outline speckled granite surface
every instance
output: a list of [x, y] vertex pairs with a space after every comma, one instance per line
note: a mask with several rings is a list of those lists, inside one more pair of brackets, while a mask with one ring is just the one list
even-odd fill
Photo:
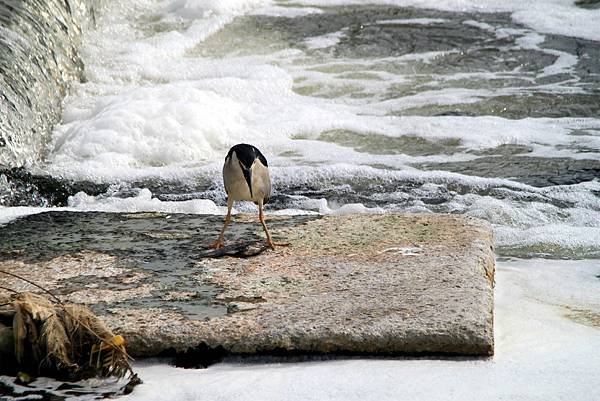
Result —
[[[225, 240], [235, 249], [255, 249], [254, 256], [235, 256], [207, 257], [206, 246], [218, 232], [223, 217], [190, 215], [79, 213], [53, 212], [22, 219], [0, 229], [0, 234], [6, 239], [0, 247], [0, 269], [9, 270], [42, 284], [65, 300], [87, 304], [104, 318], [111, 328], [125, 336], [132, 354], [138, 356], [157, 355], [167, 350], [184, 351], [202, 344], [212, 347], [222, 346], [227, 352], [245, 354], [282, 352], [307, 353], [429, 354], [488, 355], [493, 354], [493, 291], [494, 261], [490, 226], [483, 221], [454, 215], [356, 215], [317, 217], [271, 217], [269, 223], [276, 241], [290, 242], [290, 246], [262, 251], [261, 227], [253, 216], [237, 215]], [[10, 278], [0, 276], [0, 285], [22, 290], [33, 289]]]

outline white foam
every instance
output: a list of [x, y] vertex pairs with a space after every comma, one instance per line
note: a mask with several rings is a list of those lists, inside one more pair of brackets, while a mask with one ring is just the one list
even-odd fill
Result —
[[472, 26], [485, 31], [492, 32], [496, 31], [496, 28], [490, 24], [472, 20], [468, 20], [461, 22], [465, 25]]
[[14, 207], [10, 207], [0, 206], [0, 226], [3, 226], [21, 217], [34, 214], [42, 213], [53, 209], [42, 207], [26, 207], [22, 206]]
[[136, 196], [123, 198], [110, 196], [91, 196], [84, 193], [80, 192], [73, 196], [69, 197], [68, 202], [70, 208], [79, 211], [125, 212], [130, 213], [151, 211], [156, 212], [177, 213], [200, 214], [225, 214], [225, 208], [217, 206], [213, 201], [205, 199], [198, 199], [183, 201], [162, 201], [152, 196], [152, 193], [147, 189], [141, 189]]
[[551, 65], [544, 68], [542, 74], [538, 75], [538, 77], [548, 76], [553, 75], [572, 72], [577, 64], [578, 62], [578, 57], [569, 53], [559, 51], [548, 50], [544, 51], [557, 57], [556, 61]]
[[311, 49], [319, 49], [334, 46], [339, 43], [340, 39], [345, 35], [345, 31], [340, 31], [314, 37], [307, 38], [304, 42], [307, 47]]
[[519, 228], [503, 226], [496, 227], [494, 231], [495, 241], [498, 247], [521, 250], [527, 255], [534, 254], [542, 256], [554, 257], [558, 255], [566, 255], [574, 257], [581, 256], [595, 257], [600, 255], [600, 227], [570, 226], [564, 223], [560, 224], [556, 224], [538, 225], [528, 228]]
[[[88, 83], [76, 86], [74, 94], [67, 99], [62, 123], [55, 130], [45, 173], [78, 180], [107, 181], [130, 180], [152, 177], [171, 178], [218, 174], [220, 162], [228, 147], [238, 142], [252, 142], [268, 154], [273, 167], [294, 163], [335, 162], [342, 157], [358, 164], [383, 164], [391, 168], [404, 168], [410, 163], [438, 161], [442, 156], [421, 157], [368, 155], [340, 146], [322, 145], [315, 141], [299, 143], [294, 138], [316, 139], [321, 132], [336, 129], [396, 137], [407, 135], [419, 136], [433, 140], [458, 139], [465, 150], [478, 150], [505, 144], [523, 144], [533, 147], [533, 155], [600, 158], [600, 153], [577, 153], [568, 150], [580, 144], [593, 144], [589, 137], [567, 135], [574, 130], [600, 127], [599, 119], [533, 119], [511, 120], [494, 117], [389, 117], [409, 108], [474, 103], [488, 97], [514, 94], [516, 89], [439, 89], [389, 99], [389, 90], [412, 79], [373, 66], [390, 64], [397, 66], [417, 61], [428, 63], [457, 51], [420, 53], [387, 58], [333, 61], [311, 66], [296, 65], [302, 51], [284, 51], [266, 56], [229, 57], [225, 60], [186, 56], [238, 15], [274, 8], [288, 8], [252, 0], [231, 2], [172, 0], [155, 4], [147, 0], [136, 0], [131, 6], [115, 5], [120, 12], [106, 13], [98, 31], [87, 32], [84, 47]], [[578, 58], [562, 52], [548, 50], [559, 58], [542, 72], [541, 77], [571, 71]], [[317, 68], [335, 68], [337, 63], [349, 65], [355, 71], [369, 74], [374, 79], [352, 79], [352, 75], [322, 73]], [[315, 48], [333, 46], [344, 34], [343, 30], [308, 39], [307, 46]], [[319, 87], [316, 94], [333, 95], [333, 100], [298, 95], [292, 88], [299, 77], [307, 84]], [[510, 33], [519, 37], [521, 47], [538, 49], [543, 36], [523, 29]], [[473, 72], [440, 77], [440, 81], [474, 78]], [[275, 156], [292, 150], [304, 155], [301, 161]], [[539, 89], [548, 92], [584, 89], [549, 85]], [[478, 73], [481, 79], [507, 78], [498, 74]], [[456, 154], [446, 160], [468, 160], [472, 155]], [[408, 19], [425, 23], [442, 23], [443, 19]], [[136, 23], [139, 13], [149, 22]], [[316, 4], [329, 5], [325, 0]], [[520, 75], [520, 79], [534, 78]]]
[[317, 212], [309, 211], [304, 209], [300, 209], [289, 208], [285, 209], [277, 210], [271, 213], [273, 215], [278, 216], [276, 215], [287, 216], [308, 215], [318, 215], [318, 213]]
[[600, 331], [565, 318], [575, 309], [583, 309], [598, 313], [600, 309], [597, 295], [600, 290], [600, 281], [595, 277], [600, 271], [595, 261], [532, 261], [499, 262], [496, 279], [495, 315], [496, 337], [496, 356], [491, 360], [387, 359], [357, 359], [288, 363], [265, 360], [257, 363], [223, 362], [203, 370], [184, 370], [157, 363], [137, 364], [136, 369], [144, 381], [126, 400], [202, 399], [207, 400], [237, 399], [256, 400], [304, 400], [308, 399], [347, 400], [496, 400], [517, 399], [525, 401], [541, 400], [556, 401], [567, 399], [593, 401], [600, 398], [600, 391], [595, 380], [600, 364]]
[[367, 207], [360, 203], [352, 203], [340, 205], [330, 202], [326, 199], [323, 198], [319, 199], [313, 199], [308, 198], [299, 200], [304, 210], [317, 209], [319, 214], [324, 215], [342, 215], [355, 214], [370, 213], [379, 214], [384, 213], [384, 209], [379, 207], [371, 208]]
[[[171, 176], [181, 170], [203, 167], [221, 160], [230, 145], [250, 139], [268, 154], [278, 154], [296, 146], [291, 137], [315, 138], [323, 131], [338, 129], [396, 137], [407, 135], [419, 136], [433, 140], [458, 139], [464, 148], [477, 150], [507, 144], [531, 145], [536, 154], [561, 155], [566, 151], [558, 149], [590, 141], [589, 137], [567, 135], [573, 130], [599, 128], [600, 120], [567, 118], [553, 119], [545, 118], [513, 120], [490, 116], [472, 117], [454, 117], [384, 116], [389, 112], [409, 107], [442, 104], [471, 103], [490, 95], [484, 91], [449, 89], [425, 92], [411, 97], [358, 106], [296, 95], [291, 89], [291, 78], [283, 73], [280, 79], [264, 79], [248, 80], [234, 77], [170, 83], [157, 86], [131, 88], [116, 95], [99, 96], [85, 107], [70, 110], [63, 125], [56, 129], [48, 172], [75, 179], [108, 180], [160, 175]], [[398, 162], [416, 161], [405, 157], [397, 160], [393, 167], [399, 167]], [[341, 154], [331, 154], [329, 161], [338, 160]], [[365, 163], [377, 157], [363, 155]], [[589, 158], [599, 158], [599, 154], [585, 154]], [[313, 151], [307, 148], [304, 153], [309, 157]]]
[[[98, 30], [85, 31], [85, 39], [82, 53], [86, 60], [86, 77], [97, 85], [85, 85], [81, 90], [99, 90], [105, 93], [112, 88], [113, 90], [148, 79], [162, 79], [163, 74], [168, 74], [174, 63], [181, 65], [181, 59], [185, 54], [222, 28], [238, 16], [271, 3], [267, 0], [234, 0], [225, 2], [216, 0], [166, 0], [158, 3], [148, 0], [134, 0], [121, 4], [110, 4], [111, 11], [102, 14], [97, 24]], [[98, 87], [98, 82], [104, 86]]]
[[[308, 184], [318, 185], [320, 189], [326, 189], [326, 184], [332, 182], [342, 182], [348, 186], [348, 182], [359, 181], [367, 181], [387, 183], [404, 182], [424, 184], [428, 183], [437, 185], [425, 187], [428, 191], [436, 188], [440, 184], [454, 184], [467, 187], [474, 191], [501, 188], [508, 191], [507, 196], [521, 197], [526, 201], [530, 195], [534, 195], [546, 201], [554, 200], [569, 203], [573, 202], [577, 206], [584, 208], [593, 208], [600, 205], [600, 200], [593, 194], [600, 190], [600, 181], [587, 182], [574, 185], [556, 186], [540, 188], [502, 178], [486, 178], [443, 171], [422, 171], [417, 169], [395, 170], [382, 169], [370, 166], [357, 165], [346, 163], [337, 163], [317, 166], [303, 165], [277, 168], [275, 178], [278, 186], [284, 187], [289, 186], [298, 187], [309, 186]], [[480, 199], [476, 196], [472, 198], [465, 198], [464, 202]]]
[[[182, 201], [162, 201], [154, 196], [149, 189], [141, 188], [134, 196], [123, 197], [111, 192], [101, 195], [93, 196], [80, 192], [68, 198], [68, 207], [6, 207], [0, 206], [0, 226], [5, 225], [21, 217], [41, 213], [54, 211], [87, 212], [132, 213], [139, 212], [153, 212], [199, 214], [216, 214], [225, 215], [226, 207], [216, 205], [212, 200], [202, 199], [197, 199]], [[235, 208], [232, 212], [237, 213], [239, 209]]]
[[289, 18], [300, 17], [312, 14], [319, 14], [323, 13], [323, 10], [319, 8], [309, 7], [298, 7], [284, 6], [272, 5], [253, 10], [250, 14], [257, 15], [262, 15], [280, 17], [287, 17]]
[[[500, 253], [511, 253], [543, 255], [552, 257], [561, 256], [600, 256], [600, 201], [594, 194], [600, 187], [600, 183], [594, 182], [559, 188], [553, 187], [551, 191], [546, 187], [537, 191], [521, 191], [503, 199], [472, 194], [455, 196], [445, 209], [454, 213], [461, 213], [486, 220], [493, 224], [494, 232], [494, 241]], [[528, 199], [522, 202], [520, 198], [530, 198], [537, 192], [539, 201]]]
[[201, 20], [214, 15], [241, 15], [253, 10], [259, 6], [264, 6], [266, 2], [262, 0], [229, 0], [225, 2], [217, 0], [173, 0], [161, 2], [163, 5], [161, 14], [166, 21], [171, 18], [187, 20]]
[[[440, 116], [434, 117], [404, 116], [396, 117], [380, 118], [367, 125], [356, 123], [354, 128], [363, 131], [369, 131], [383, 135], [394, 136], [410, 134], [432, 139], [453, 138], [460, 139], [461, 145], [471, 149], [481, 149], [494, 147], [504, 144], [516, 144], [531, 145], [535, 148], [551, 148], [557, 145], [564, 145], [578, 141], [580, 139], [567, 135], [573, 130], [600, 126], [600, 120], [590, 119], [564, 118], [553, 119], [549, 118], [526, 118], [518, 120], [513, 120], [490, 116], [470, 117]], [[368, 118], [364, 118], [366, 124]]]
[[479, 89], [451, 88], [443, 88], [445, 89], [435, 90], [423, 91], [416, 94], [383, 101], [373, 105], [373, 109], [379, 109], [387, 112], [392, 111], [396, 112], [402, 110], [427, 106], [440, 105], [471, 104], [476, 103], [485, 98], [496, 96], [500, 96], [504, 94], [508, 94], [515, 90], [504, 90], [493, 91]]
[[540, 32], [549, 33], [582, 38], [596, 41], [600, 40], [600, 30], [597, 29], [600, 18], [600, 9], [591, 10], [576, 7], [572, 1], [560, 1], [562, 0], [546, 1], [539, 0], [534, 2], [519, 2], [521, 5], [515, 4], [512, 9], [512, 17], [514, 21], [528, 26]]
[[551, 65], [544, 68], [541, 74], [538, 74], [538, 77], [543, 77], [558, 74], [572, 72], [579, 60], [577, 56], [569, 53], [556, 50], [540, 48], [540, 45], [545, 41], [546, 37], [535, 32], [522, 32], [522, 31], [517, 33], [524, 35], [516, 39], [517, 47], [525, 49], [537, 50], [557, 57], [556, 61]]
[[226, 140], [233, 141], [244, 129], [241, 105], [227, 98], [189, 84], [172, 84], [158, 87], [140, 87], [117, 94], [98, 98], [86, 115], [80, 114], [57, 130], [54, 139], [54, 150], [51, 157], [51, 170], [91, 177], [95, 175], [125, 177], [128, 170], [159, 168], [168, 165], [183, 167], [194, 167], [222, 157], [215, 149], [224, 149]]

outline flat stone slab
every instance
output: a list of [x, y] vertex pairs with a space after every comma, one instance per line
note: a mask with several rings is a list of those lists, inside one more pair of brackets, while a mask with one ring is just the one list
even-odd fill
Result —
[[[493, 355], [493, 295], [494, 263], [491, 229], [484, 221], [456, 215], [426, 214], [345, 215], [341, 216], [268, 216], [274, 240], [291, 244], [272, 251], [262, 247], [261, 227], [255, 215], [236, 215], [225, 240], [232, 245], [219, 254], [207, 250], [207, 245], [214, 240], [222, 224], [222, 217], [152, 213], [122, 214], [52, 212], [27, 217], [0, 228], [0, 268], [21, 275], [48, 288], [64, 300], [86, 304], [102, 316], [111, 328], [127, 338], [129, 351], [135, 356], [154, 356], [169, 351], [183, 352], [201, 345], [237, 354], [276, 353], [426, 354]], [[0, 274], [0, 286], [22, 291], [36, 288]]]

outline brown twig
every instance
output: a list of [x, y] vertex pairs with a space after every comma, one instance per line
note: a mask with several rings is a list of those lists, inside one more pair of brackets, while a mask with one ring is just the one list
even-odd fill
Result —
[[26, 282], [40, 289], [49, 295], [58, 303], [64, 308], [64, 305], [60, 299], [53, 294], [53, 293], [37, 284], [23, 277], [16, 274], [12, 273], [2, 270], [0, 270], [0, 273], [2, 273], [16, 278]]

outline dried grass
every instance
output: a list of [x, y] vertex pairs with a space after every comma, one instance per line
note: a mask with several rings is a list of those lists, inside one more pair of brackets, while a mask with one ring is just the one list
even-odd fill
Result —
[[15, 358], [20, 368], [35, 374], [45, 374], [70, 380], [93, 376], [109, 377], [107, 376], [123, 377], [127, 374], [134, 375], [128, 360], [123, 337], [114, 334], [104, 323], [86, 307], [58, 302], [52, 302], [43, 296], [31, 293], [20, 293], [11, 297], [11, 302], [0, 307], [0, 315], [5, 317], [12, 315]]
[[60, 369], [76, 370], [78, 365], [71, 361], [71, 356], [69, 352], [72, 348], [70, 339], [66, 332], [61, 320], [55, 313], [46, 318], [43, 324], [41, 334], [41, 341], [46, 347], [46, 357], [40, 362], [44, 365], [50, 367], [55, 366]]

